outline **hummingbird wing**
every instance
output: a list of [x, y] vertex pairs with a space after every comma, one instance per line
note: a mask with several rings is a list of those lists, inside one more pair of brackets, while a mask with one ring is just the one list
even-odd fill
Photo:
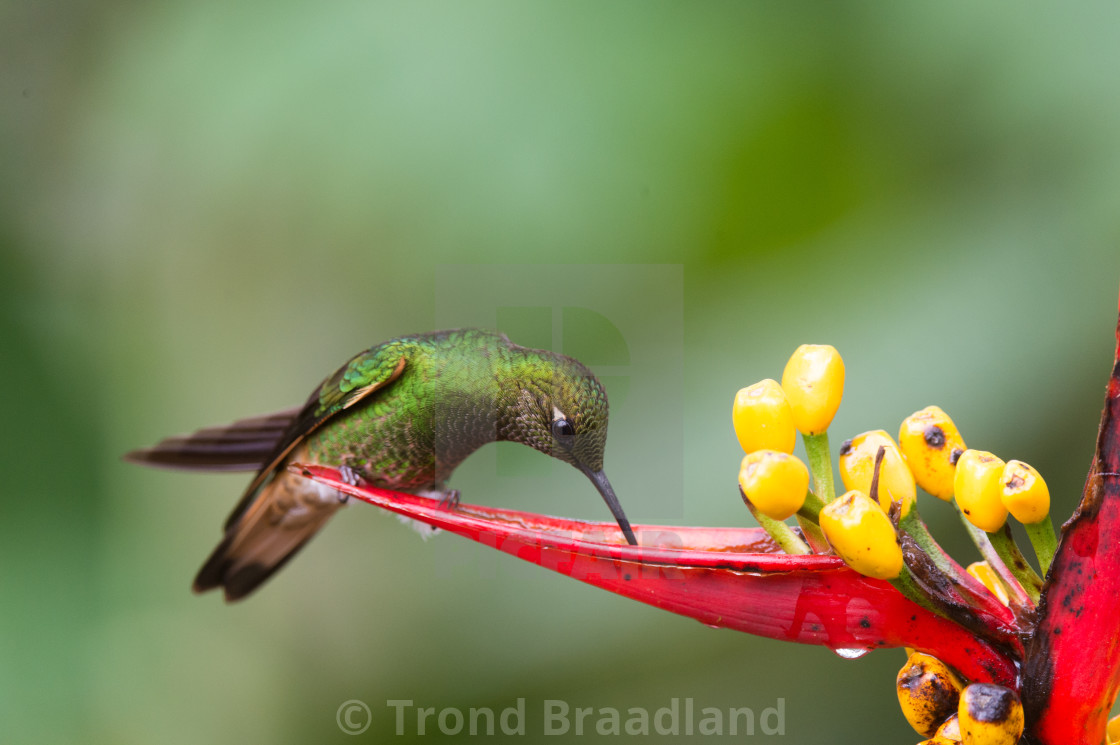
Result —
[[325, 381], [302, 408], [279, 440], [225, 524], [225, 535], [196, 576], [194, 590], [200, 592], [223, 586], [227, 600], [236, 600], [250, 593], [286, 563], [325, 523], [342, 506], [336, 493], [286, 471], [283, 467], [292, 455], [301, 456], [307, 437], [331, 419], [389, 385], [400, 376], [407, 364], [400, 348], [391, 343], [376, 347], [356, 356]]
[[323, 382], [294, 419], [276, 444], [242, 498], [227, 520], [225, 527], [229, 528], [250, 505], [256, 492], [281, 466], [289, 454], [311, 434], [333, 417], [367, 398], [371, 394], [395, 381], [405, 369], [406, 356], [384, 355], [385, 344], [357, 355]]

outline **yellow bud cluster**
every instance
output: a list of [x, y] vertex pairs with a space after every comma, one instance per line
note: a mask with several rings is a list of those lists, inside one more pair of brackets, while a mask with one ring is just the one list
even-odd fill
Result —
[[962, 511], [973, 525], [990, 533], [998, 530], [1005, 524], [1008, 512], [1023, 524], [1037, 524], [1048, 518], [1050, 499], [1047, 485], [1037, 470], [1025, 463], [1015, 460], [1005, 463], [991, 453], [968, 449], [952, 419], [940, 407], [930, 406], [913, 414], [902, 423], [899, 435], [899, 448], [918, 486], [947, 502], [955, 497]]
[[934, 737], [947, 718], [957, 713], [960, 695], [963, 685], [955, 673], [937, 658], [921, 653], [911, 654], [897, 676], [896, 686], [900, 707], [909, 724], [920, 734], [926, 737]]
[[967, 448], [956, 426], [948, 415], [938, 407], [930, 406], [911, 415], [901, 425], [898, 443], [918, 485], [932, 495], [946, 501], [952, 500], [954, 486], [954, 476], [958, 459]]
[[782, 387], [788, 399], [796, 428], [805, 435], [817, 435], [827, 430], [841, 402], [844, 387], [845, 367], [842, 359], [837, 350], [830, 345], [801, 345], [789, 359], [782, 375]]
[[850, 491], [824, 507], [820, 514], [820, 525], [829, 543], [849, 567], [866, 576], [887, 580], [897, 577], [903, 568], [903, 557], [894, 526], [876, 502], [860, 491]]
[[785, 393], [780, 385], [772, 379], [767, 379], [737, 391], [733, 406], [733, 424], [736, 435], [744, 452], [749, 453], [759, 450], [771, 450], [792, 454], [796, 441], [796, 429], [793, 422], [793, 415]]
[[989, 683], [974, 683], [964, 689], [960, 698], [958, 712], [962, 742], [972, 745], [1016, 745], [1024, 730], [1024, 714], [1021, 702], [1017, 694], [1009, 688]]
[[999, 530], [1006, 522], [1008, 511], [1003, 502], [1001, 478], [1006, 464], [991, 452], [969, 449], [962, 454], [957, 464], [954, 484], [955, 498], [963, 514], [975, 526], [990, 533]]
[[742, 459], [739, 476], [739, 484], [745, 498], [764, 515], [776, 520], [785, 520], [800, 510], [805, 501], [809, 484], [809, 472], [803, 462], [793, 455], [772, 450], [757, 450], [747, 455]]
[[905, 517], [913, 505], [916, 493], [915, 479], [893, 439], [883, 429], [860, 434], [842, 444], [840, 451], [839, 464], [840, 475], [847, 490], [857, 490], [869, 494], [874, 476], [874, 466], [879, 448], [884, 448], [884, 455], [880, 468], [877, 498], [882, 509], [888, 512], [894, 500], [901, 504], [901, 516]]

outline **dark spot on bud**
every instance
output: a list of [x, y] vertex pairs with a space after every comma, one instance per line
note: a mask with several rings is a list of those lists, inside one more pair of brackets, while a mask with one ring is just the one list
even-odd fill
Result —
[[956, 447], [951, 453], [950, 458], [950, 464], [955, 466], [965, 451]]
[[1014, 474], [1011, 479], [1006, 482], [1005, 486], [1011, 489], [1015, 490], [1020, 489], [1024, 485], [1025, 481], [1019, 474]]
[[984, 683], [977, 683], [970, 686], [968, 690], [967, 702], [969, 715], [976, 721], [999, 724], [1005, 722], [1010, 715], [1017, 698], [1011, 690], [999, 685]]
[[869, 629], [871, 626], [871, 621], [866, 616], [862, 618], [859, 623], [859, 626], [864, 629]]
[[926, 444], [930, 447], [936, 449], [942, 448], [945, 444], [946, 440], [944, 431], [938, 425], [931, 425], [925, 429], [923, 434]]
[[913, 692], [920, 684], [924, 671], [923, 667], [918, 664], [907, 665], [909, 666], [900, 674], [898, 681], [898, 686]]
[[843, 442], [839, 450], [839, 455], [844, 456], [848, 455], [852, 449], [852, 440], [848, 439]]
[[629, 573], [625, 573], [627, 574], [624, 574], [624, 580], [627, 581], [631, 581], [631, 576]]

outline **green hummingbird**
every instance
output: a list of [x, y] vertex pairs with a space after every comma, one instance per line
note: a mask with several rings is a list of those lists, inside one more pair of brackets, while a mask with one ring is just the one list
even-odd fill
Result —
[[450, 507], [458, 503], [458, 493], [445, 485], [455, 468], [483, 444], [499, 440], [522, 443], [573, 465], [590, 479], [606, 502], [628, 542], [636, 546], [635, 536], [603, 470], [609, 406], [605, 390], [588, 368], [569, 356], [515, 345], [504, 334], [480, 329], [462, 329], [403, 336], [375, 346], [352, 357], [312, 393], [304, 406], [164, 440], [152, 447], [126, 453], [125, 460], [147, 465], [195, 470], [256, 470], [256, 475], [226, 522], [224, 536], [198, 573], [192, 588], [199, 593], [222, 586], [227, 602], [246, 597], [286, 563], [347, 501], [340, 492], [288, 471], [287, 464], [295, 462], [335, 466], [346, 480], [411, 493], [438, 493]]

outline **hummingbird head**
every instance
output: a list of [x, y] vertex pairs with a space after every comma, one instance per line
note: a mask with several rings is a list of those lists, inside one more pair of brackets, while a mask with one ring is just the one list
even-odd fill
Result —
[[538, 352], [547, 363], [534, 370], [537, 374], [519, 380], [515, 417], [505, 439], [521, 442], [574, 466], [589, 478], [603, 497], [627, 539], [633, 546], [637, 543], [628, 521], [603, 470], [609, 410], [607, 395], [602, 385], [590, 370], [574, 359], [549, 352]]

